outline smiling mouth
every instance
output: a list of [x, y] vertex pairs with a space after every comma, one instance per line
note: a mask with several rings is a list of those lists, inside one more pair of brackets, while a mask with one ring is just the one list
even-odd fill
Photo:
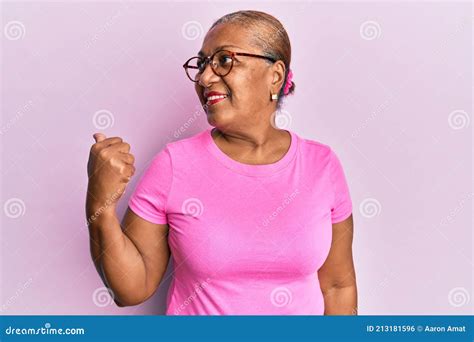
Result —
[[208, 105], [209, 106], [217, 103], [222, 101], [228, 97], [227, 95], [212, 95], [214, 96], [210, 96], [207, 98], [206, 105]]

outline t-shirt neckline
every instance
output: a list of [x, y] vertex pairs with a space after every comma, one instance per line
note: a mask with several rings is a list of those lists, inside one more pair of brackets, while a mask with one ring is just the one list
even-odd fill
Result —
[[248, 164], [242, 163], [231, 158], [220, 149], [212, 138], [212, 131], [215, 127], [209, 127], [204, 133], [204, 138], [206, 146], [213, 156], [226, 167], [240, 173], [255, 176], [260, 176], [271, 175], [285, 168], [293, 160], [296, 155], [298, 144], [298, 137], [293, 131], [284, 129], [290, 133], [291, 139], [290, 146], [285, 155], [276, 162], [269, 164]]

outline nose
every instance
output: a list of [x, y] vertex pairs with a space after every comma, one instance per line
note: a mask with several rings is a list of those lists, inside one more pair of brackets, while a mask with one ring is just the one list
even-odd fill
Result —
[[212, 65], [209, 65], [213, 62], [211, 60], [210, 62], [206, 64], [204, 71], [202, 73], [199, 78], [199, 84], [204, 87], [209, 87], [210, 84], [218, 81], [220, 77], [216, 75], [212, 69]]

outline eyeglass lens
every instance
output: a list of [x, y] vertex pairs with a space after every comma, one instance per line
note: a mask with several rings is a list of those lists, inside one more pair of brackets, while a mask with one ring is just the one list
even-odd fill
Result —
[[[220, 51], [215, 53], [211, 62], [211, 66], [216, 74], [220, 76], [224, 76], [229, 73], [233, 63], [232, 55], [227, 51]], [[204, 71], [206, 66], [205, 58], [195, 57], [188, 62], [186, 70], [189, 77], [196, 82]]]

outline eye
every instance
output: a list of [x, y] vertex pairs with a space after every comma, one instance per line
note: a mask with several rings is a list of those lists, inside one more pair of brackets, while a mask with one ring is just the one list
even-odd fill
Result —
[[228, 64], [232, 62], [232, 57], [229, 55], [224, 54], [219, 56], [219, 64], [222, 65]]
[[205, 61], [203, 59], [199, 59], [197, 62], [197, 65], [199, 72], [203, 72], [205, 68]]

